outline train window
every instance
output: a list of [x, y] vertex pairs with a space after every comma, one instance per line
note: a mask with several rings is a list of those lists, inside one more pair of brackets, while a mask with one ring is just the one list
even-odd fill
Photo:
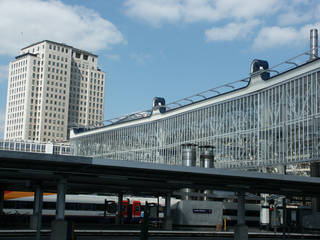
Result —
[[134, 210], [136, 212], [140, 212], [140, 206], [139, 205], [135, 205]]
[[52, 210], [56, 209], [56, 205], [55, 202], [43, 202], [43, 209], [54, 209]]
[[16, 206], [15, 201], [4, 201], [4, 208], [16, 208]]
[[96, 210], [99, 211], [104, 211], [104, 204], [96, 204]]
[[122, 212], [126, 212], [127, 210], [127, 205], [122, 205]]
[[14, 201], [14, 208], [21, 209], [33, 209], [33, 202], [19, 201]]

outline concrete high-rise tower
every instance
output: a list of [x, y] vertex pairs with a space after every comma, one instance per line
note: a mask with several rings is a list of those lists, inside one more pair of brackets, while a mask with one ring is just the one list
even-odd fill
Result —
[[98, 56], [89, 52], [72, 47], [65, 44], [44, 40], [21, 49], [20, 54], [9, 65], [8, 92], [7, 97], [6, 116], [4, 138], [11, 140], [29, 140], [43, 142], [57, 142], [66, 141], [68, 137], [68, 129], [74, 126], [86, 127], [94, 125], [99, 125], [103, 119], [104, 109], [105, 73], [98, 68]]

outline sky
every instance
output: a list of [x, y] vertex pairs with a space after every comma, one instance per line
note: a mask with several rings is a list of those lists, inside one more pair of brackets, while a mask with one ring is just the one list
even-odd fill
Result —
[[265, 59], [272, 66], [309, 49], [309, 29], [314, 28], [320, 29], [320, 1], [314, 0], [149, 0], [52, 0], [48, 1], [36, 0], [0, 0], [0, 137], [3, 137], [5, 115], [8, 75], [8, 63], [18, 55], [20, 49], [32, 43], [47, 39], [68, 44], [75, 47], [90, 51], [99, 56], [98, 62], [99, 68], [106, 72], [106, 85], [104, 119], [111, 119], [126, 114], [151, 108], [153, 97], [164, 97], [168, 103], [226, 83], [244, 78], [249, 75], [251, 62], [255, 59]]

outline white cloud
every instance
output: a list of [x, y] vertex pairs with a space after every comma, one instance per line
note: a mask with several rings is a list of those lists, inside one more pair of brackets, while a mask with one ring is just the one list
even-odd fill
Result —
[[141, 0], [137, 1], [133, 0], [129, 0], [125, 2], [126, 12], [129, 16], [134, 17], [140, 18], [142, 20], [147, 22], [152, 25], [157, 26], [161, 24], [161, 22], [175, 22], [181, 18], [181, 7], [178, 1], [172, 0], [153, 0], [155, 1]]
[[310, 29], [315, 28], [320, 28], [320, 23], [306, 25], [300, 28], [288, 27], [278, 27], [280, 26], [266, 27], [262, 28], [255, 39], [253, 45], [254, 48], [259, 49], [266, 49], [278, 47], [289, 46], [296, 46], [308, 40], [309, 36]]
[[205, 31], [205, 36], [207, 41], [229, 41], [237, 39], [243, 39], [247, 37], [252, 32], [253, 28], [257, 26], [260, 22], [257, 20], [253, 20], [243, 23], [230, 23], [225, 26], [221, 27], [214, 27], [210, 29]]
[[0, 83], [8, 80], [8, 65], [1, 65], [0, 63]]
[[[320, 5], [317, 0], [267, 0], [263, 1], [251, 0], [126, 0], [124, 6], [126, 14], [132, 18], [141, 20], [153, 26], [158, 27], [168, 23], [172, 24], [202, 22], [213, 23], [212, 28], [208, 28], [205, 32], [205, 37], [206, 41], [231, 41], [239, 39], [250, 39], [254, 38], [253, 46], [257, 49], [284, 46], [289, 43], [295, 46], [308, 38], [310, 25], [305, 24], [310, 23], [319, 22], [320, 18]], [[259, 30], [257, 30], [258, 25], [264, 26]], [[278, 26], [272, 26], [276, 20]], [[301, 27], [302, 23], [306, 25]]]
[[0, 54], [14, 55], [18, 53], [18, 49], [32, 43], [46, 39], [61, 42], [72, 45], [76, 47], [92, 51], [108, 48], [114, 44], [125, 43], [124, 37], [118, 29], [109, 21], [103, 18], [96, 12], [90, 9], [84, 7], [78, 6], [67, 5], [57, 0], [46, 1], [36, 0], [0, 0], [0, 32], [4, 33], [0, 40]]
[[283, 1], [271, 0], [266, 1], [246, 0], [167, 0], [126, 0], [125, 5], [127, 15], [136, 18], [138, 18], [154, 26], [160, 26], [164, 23], [174, 23], [180, 21], [190, 22], [205, 21], [213, 22], [225, 19], [251, 19], [263, 15], [263, 16], [272, 14], [277, 11], [278, 11]]
[[151, 56], [149, 54], [141, 53], [133, 53], [132, 55], [131, 53], [131, 58], [135, 61], [137, 65], [142, 66], [146, 65], [151, 59]]

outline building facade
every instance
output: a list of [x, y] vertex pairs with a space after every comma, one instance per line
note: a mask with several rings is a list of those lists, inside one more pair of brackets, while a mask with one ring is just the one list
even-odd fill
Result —
[[87, 127], [93, 125], [99, 125], [103, 119], [104, 109], [105, 73], [98, 68], [98, 56], [89, 52], [78, 49], [68, 45], [47, 40], [44, 40], [21, 49], [20, 54], [9, 65], [9, 72], [6, 116], [4, 138], [7, 140], [27, 140], [43, 142], [60, 142], [68, 140], [68, 129], [74, 126]]
[[[73, 155], [88, 156], [118, 160], [128, 160], [175, 165], [182, 165], [182, 146], [188, 144], [200, 146], [214, 146], [214, 167], [221, 168], [256, 169], [272, 166], [302, 164], [319, 160], [320, 154], [320, 58], [308, 60], [300, 59], [305, 62], [300, 65], [285, 61], [284, 65], [294, 66], [286, 71], [271, 76], [270, 72], [276, 72], [275, 68], [270, 70], [266, 61], [256, 60], [251, 64], [251, 77], [194, 95], [194, 98], [202, 96], [202, 100], [191, 102], [193, 98], [186, 98], [175, 102], [175, 107], [168, 109], [169, 104], [154, 104], [151, 114], [126, 121], [118, 121], [104, 127], [73, 134], [71, 138], [71, 150]], [[209, 92], [214, 92], [215, 96], [204, 98]], [[197, 165], [199, 165], [199, 152], [197, 149]], [[236, 88], [236, 83], [242, 83], [241, 87]], [[225, 93], [222, 89], [228, 89]], [[182, 102], [187, 102], [184, 106]]]

